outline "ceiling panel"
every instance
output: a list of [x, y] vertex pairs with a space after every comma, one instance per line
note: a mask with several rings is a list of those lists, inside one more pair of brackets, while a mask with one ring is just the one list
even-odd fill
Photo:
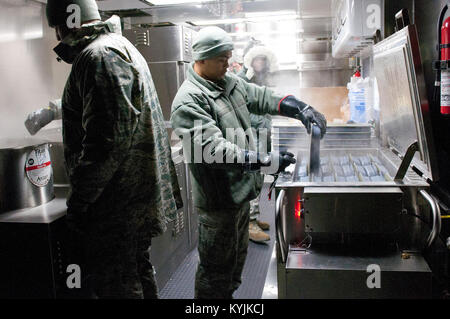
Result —
[[263, 12], [272, 13], [276, 11], [290, 10], [294, 11], [302, 17], [331, 17], [331, 0], [220, 0], [202, 3], [199, 1], [189, 4], [164, 6], [150, 6], [138, 0], [105, 0], [98, 2], [100, 10], [105, 11], [130, 10], [139, 9], [154, 17], [152, 23], [158, 23], [167, 22], [178, 23], [196, 20], [241, 18], [245, 16], [245, 13], [265, 13]]
[[322, 17], [326, 16], [331, 17], [331, 4], [332, 0], [300, 0], [299, 3], [299, 9], [301, 16], [322, 16]]
[[[304, 55], [319, 54], [321, 60], [332, 50], [328, 40], [331, 36], [332, 25], [331, 12], [331, 0], [261, 0], [241, 1], [233, 0], [191, 4], [164, 6], [148, 6], [137, 0], [132, 1], [106, 0], [98, 2], [100, 9], [113, 11], [138, 9], [145, 13], [149, 16], [133, 16], [131, 24], [155, 25], [169, 23], [177, 24], [194, 23], [201, 21], [218, 21], [214, 24], [221, 26], [232, 35], [236, 46], [235, 53], [239, 55], [252, 37], [256, 38], [272, 49], [281, 51], [277, 53], [281, 62], [291, 62], [296, 60], [296, 54]], [[289, 21], [282, 19], [269, 21], [268, 15], [280, 15], [289, 12], [290, 16], [294, 15], [294, 19]], [[260, 21], [242, 21], [242, 19], [249, 19], [249, 13], [264, 18]], [[233, 23], [220, 23], [226, 19], [236, 21]], [[121, 11], [121, 15], [129, 13]], [[295, 15], [299, 16], [295, 20]]]
[[103, 11], [117, 10], [121, 10], [142, 9], [149, 8], [149, 5], [142, 2], [138, 0], [103, 0], [101, 1], [97, 0], [98, 5], [99, 9]]

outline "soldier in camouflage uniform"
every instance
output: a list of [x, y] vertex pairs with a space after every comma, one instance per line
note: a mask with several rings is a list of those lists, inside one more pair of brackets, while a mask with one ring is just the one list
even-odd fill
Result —
[[[293, 155], [287, 152], [258, 153], [249, 118], [249, 111], [256, 114], [278, 114], [300, 119], [308, 128], [313, 122], [318, 124], [324, 135], [326, 128], [326, 119], [311, 107], [291, 96], [285, 97], [278, 95], [266, 88], [249, 83], [226, 71], [233, 47], [231, 37], [222, 29], [215, 27], [208, 27], [200, 30], [193, 44], [193, 55], [195, 62], [190, 65], [187, 72], [187, 78], [178, 91], [172, 105], [171, 121], [176, 133], [183, 139], [183, 151], [189, 164], [192, 180], [194, 203], [198, 210], [199, 234], [198, 250], [200, 259], [196, 274], [195, 298], [232, 298], [233, 292], [239, 287], [248, 247], [249, 201], [255, 198], [262, 183], [261, 169], [271, 165], [274, 173], [278, 173], [294, 162]], [[213, 161], [207, 160], [204, 154], [211, 154]], [[235, 128], [233, 137], [226, 133]]]
[[[62, 98], [64, 153], [71, 189], [67, 202], [67, 220], [70, 228], [78, 233], [86, 263], [81, 270], [82, 276], [88, 273], [93, 294], [99, 298], [156, 298], [157, 294], [152, 265], [149, 260], [149, 249], [151, 238], [160, 234], [165, 230], [167, 222], [174, 218], [177, 208], [182, 206], [181, 198], [174, 165], [171, 159], [171, 149], [162, 113], [150, 72], [146, 61], [133, 45], [121, 35], [120, 19], [115, 15], [105, 23], [101, 21], [95, 0], [48, 0], [47, 15], [50, 27], [55, 27], [60, 44], [54, 50], [61, 59], [73, 65]], [[80, 5], [82, 27], [70, 30], [65, 23], [68, 14], [65, 8], [72, 3]]]
[[[262, 86], [271, 87], [270, 74], [278, 70], [277, 59], [273, 52], [253, 39], [249, 44], [244, 51], [244, 63], [243, 67], [237, 75], [247, 82]], [[259, 193], [258, 197], [250, 202], [250, 213], [249, 236], [250, 240], [259, 243], [270, 240], [270, 236], [262, 231], [268, 230], [270, 226], [267, 222], [261, 221], [257, 219], [259, 212], [260, 214], [259, 204], [261, 193]], [[258, 139], [258, 147], [264, 151], [271, 152], [271, 140], [272, 120], [270, 115], [263, 116], [250, 113], [250, 118], [251, 126], [255, 128]]]

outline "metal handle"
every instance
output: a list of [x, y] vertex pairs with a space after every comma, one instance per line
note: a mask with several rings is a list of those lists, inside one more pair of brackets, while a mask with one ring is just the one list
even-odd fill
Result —
[[320, 170], [320, 150], [321, 132], [320, 128], [316, 125], [315, 124], [311, 124], [310, 147], [310, 153], [308, 165], [308, 169], [311, 180], [312, 182], [313, 180], [312, 179], [319, 174]]
[[434, 198], [426, 191], [421, 189], [420, 193], [426, 201], [430, 204], [432, 211], [432, 219], [433, 221], [431, 230], [427, 240], [426, 248], [429, 248], [434, 242], [437, 237], [440, 233], [441, 229], [441, 217], [440, 208], [438, 204]]
[[281, 208], [285, 194], [285, 190], [281, 190], [277, 198], [276, 203], [276, 210], [275, 215], [276, 229], [278, 241], [280, 246], [281, 258], [283, 263], [285, 263], [286, 262], [287, 246], [285, 241], [283, 232], [282, 227], [281, 212]]
[[419, 151], [419, 145], [417, 141], [416, 141], [410, 145], [407, 150], [404, 156], [396, 174], [394, 178], [395, 181], [399, 181], [403, 180], [404, 176], [405, 176], [410, 165], [416, 152]]
[[382, 36], [381, 31], [382, 30], [378, 29], [374, 32], [373, 39], [375, 44], [382, 41]]
[[410, 23], [410, 22], [408, 9], [405, 8], [401, 10], [396, 14], [395, 13], [396, 31], [398, 31], [411, 24]]

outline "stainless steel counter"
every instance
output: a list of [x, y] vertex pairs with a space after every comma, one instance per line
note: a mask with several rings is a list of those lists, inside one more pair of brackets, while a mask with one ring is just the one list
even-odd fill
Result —
[[[0, 259], [8, 261], [0, 267], [0, 293], [0, 298], [28, 297], [37, 298], [48, 297], [53, 298], [64, 297], [65, 273], [65, 228], [64, 217], [67, 211], [66, 200], [69, 189], [64, 169], [59, 169], [54, 186], [55, 197], [47, 203], [39, 206], [14, 210], [0, 214]], [[182, 193], [184, 205], [177, 213], [176, 219], [168, 224], [168, 230], [163, 234], [153, 239], [151, 254], [151, 260], [157, 272], [156, 277], [159, 288], [163, 288], [179, 265], [196, 245], [198, 234], [197, 219], [196, 212], [192, 205], [192, 196], [188, 169], [183, 160], [181, 144], [176, 142], [172, 149], [172, 155]], [[62, 143], [54, 143], [52, 149], [52, 161], [63, 168], [63, 163]], [[25, 272], [31, 262], [37, 266], [31, 271]], [[37, 284], [35, 278], [39, 278]]]
[[270, 260], [268, 270], [265, 281], [264, 289], [262, 295], [262, 299], [278, 299], [278, 293], [277, 272], [276, 245], [274, 245], [273, 248], [272, 254]]
[[69, 187], [55, 187], [54, 190], [55, 194], [55, 198], [47, 203], [36, 207], [20, 209], [7, 212], [0, 215], [0, 223], [38, 223], [49, 224], [65, 215], [67, 209], [66, 202], [66, 198]]
[[53, 298], [64, 297], [67, 264], [65, 239], [67, 233], [63, 217], [66, 213], [66, 195], [69, 187], [55, 187], [55, 198], [45, 204], [35, 207], [15, 210], [0, 214], [0, 258], [3, 262], [0, 266], [0, 298]]
[[[59, 176], [62, 175], [63, 170], [58, 171], [58, 180], [55, 180], [54, 189], [55, 197], [51, 201], [39, 206], [20, 209], [10, 211], [0, 214], [0, 223], [46, 223], [48, 224], [64, 216], [66, 213], [67, 208], [66, 203], [66, 198], [70, 187], [69, 185], [59, 184], [59, 182], [67, 182], [67, 178], [64, 176]], [[62, 143], [52, 143], [52, 158], [57, 157], [52, 161], [60, 166], [63, 161], [63, 152]], [[180, 164], [183, 162], [181, 142], [180, 142], [172, 147], [172, 156], [174, 159], [175, 164]]]

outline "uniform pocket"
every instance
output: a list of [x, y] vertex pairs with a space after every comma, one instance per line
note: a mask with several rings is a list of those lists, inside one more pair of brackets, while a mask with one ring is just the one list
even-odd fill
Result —
[[207, 266], [220, 267], [226, 267], [226, 265], [234, 264], [234, 259], [236, 252], [236, 236], [237, 226], [233, 223], [232, 227], [227, 227], [227, 225], [216, 225], [201, 223], [200, 221], [199, 226], [199, 236], [198, 251], [203, 264]]

